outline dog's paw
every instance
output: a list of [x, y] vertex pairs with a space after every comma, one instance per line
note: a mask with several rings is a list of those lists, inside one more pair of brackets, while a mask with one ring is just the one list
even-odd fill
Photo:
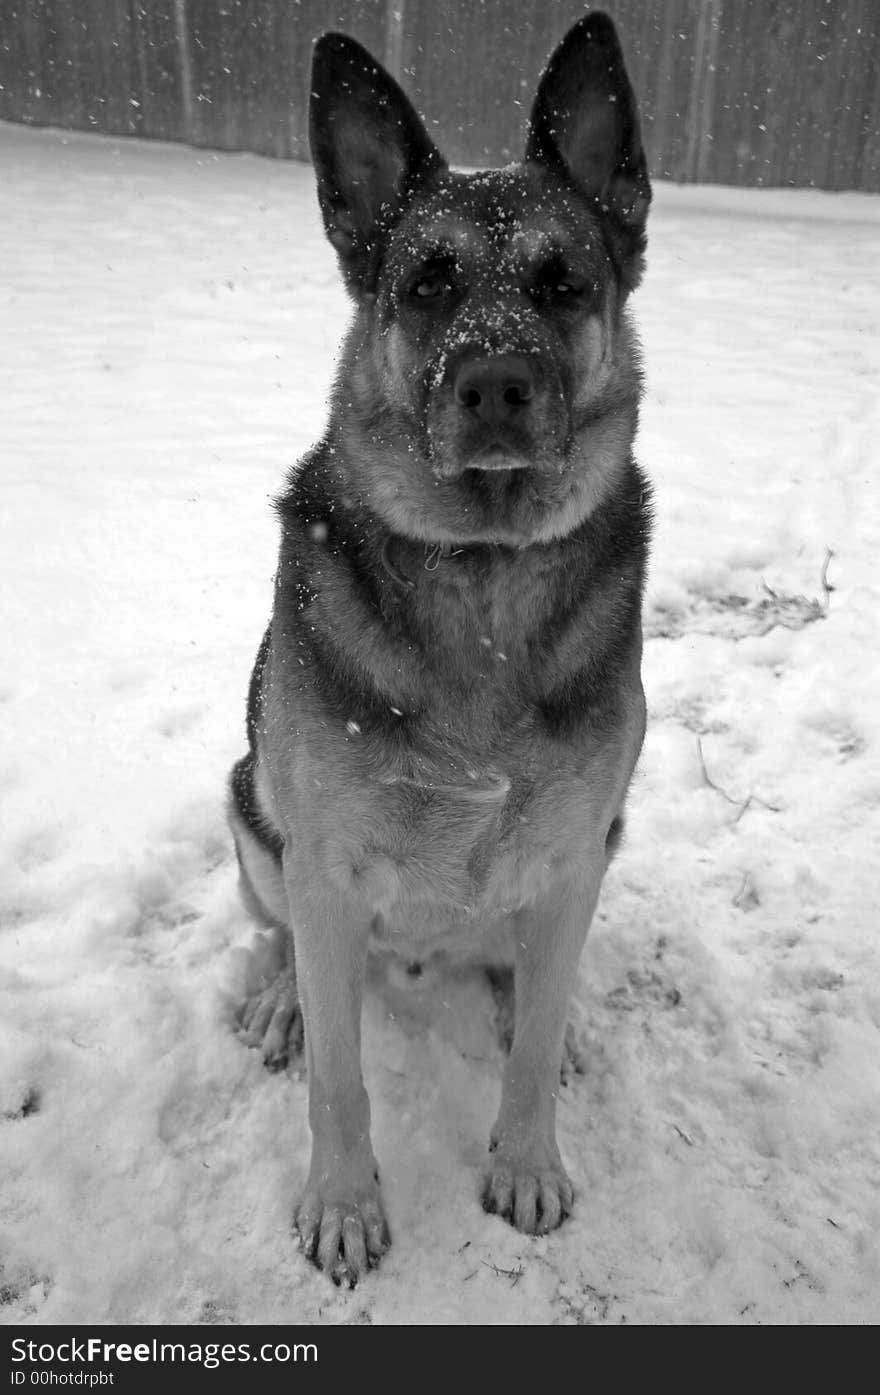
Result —
[[352, 1288], [372, 1269], [376, 1267], [390, 1245], [390, 1235], [377, 1187], [372, 1194], [348, 1201], [328, 1200], [320, 1189], [308, 1189], [299, 1204], [294, 1221], [305, 1255], [337, 1285]]
[[304, 1027], [294, 969], [288, 968], [279, 973], [270, 985], [247, 1000], [243, 1007], [239, 1023], [239, 1033], [246, 1046], [261, 1048], [264, 1063], [271, 1071], [281, 1070], [302, 1056], [304, 1048]]
[[558, 1157], [545, 1156], [535, 1159], [499, 1145], [494, 1152], [483, 1184], [482, 1203], [484, 1211], [502, 1216], [519, 1230], [532, 1235], [543, 1235], [559, 1227], [571, 1212], [573, 1204], [573, 1187]]

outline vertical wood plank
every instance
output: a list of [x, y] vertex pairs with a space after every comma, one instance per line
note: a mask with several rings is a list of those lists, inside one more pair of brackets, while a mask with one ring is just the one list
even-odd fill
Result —
[[[318, 33], [337, 28], [359, 39], [403, 81], [439, 143], [455, 164], [502, 164], [519, 157], [538, 75], [559, 38], [585, 11], [579, 0], [269, 0], [0, 0], [0, 118], [119, 134], [133, 134], [298, 158], [308, 157], [307, 114], [311, 46]], [[730, 183], [880, 189], [880, 4], [877, 0], [603, 0], [619, 28], [641, 115], [653, 177]]]

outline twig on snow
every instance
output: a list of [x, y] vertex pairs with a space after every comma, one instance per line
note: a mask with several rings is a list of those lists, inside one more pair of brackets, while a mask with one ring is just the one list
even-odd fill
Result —
[[836, 588], [827, 579], [829, 566], [834, 556], [834, 552], [826, 546], [825, 556], [822, 569], [820, 580], [825, 599], [824, 602], [824, 609], [827, 614], [830, 606], [830, 597]]
[[522, 1264], [518, 1265], [516, 1269], [504, 1269], [491, 1263], [486, 1261], [482, 1261], [483, 1265], [490, 1268], [497, 1276], [511, 1279], [511, 1287], [515, 1287], [523, 1275], [525, 1271]]
[[703, 779], [707, 786], [719, 794], [728, 802], [734, 805], [739, 805], [741, 801], [727, 793], [724, 789], [711, 779], [708, 773], [704, 756], [701, 737], [697, 736], [697, 746]]
[[738, 811], [733, 823], [737, 823], [752, 804], [758, 804], [773, 812], [780, 812], [780, 806], [776, 806], [751, 793], [742, 801], [738, 798], [732, 796], [709, 776], [702, 747], [702, 740], [698, 736], [697, 745], [702, 774], [704, 781], [709, 788], [718, 793], [729, 803], [738, 807]]
[[758, 892], [753, 883], [750, 872], [746, 870], [739, 888], [736, 894], [732, 899], [732, 904], [737, 908], [749, 912], [760, 904], [760, 898]]

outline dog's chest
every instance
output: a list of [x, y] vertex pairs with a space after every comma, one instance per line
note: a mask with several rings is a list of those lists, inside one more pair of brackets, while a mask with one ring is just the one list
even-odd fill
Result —
[[443, 562], [421, 593], [417, 627], [430, 667], [452, 691], [474, 691], [485, 706], [503, 693], [521, 689], [521, 679], [533, 668], [535, 652], [550, 603], [538, 563], [523, 556], [514, 566], [496, 562], [483, 568], [454, 555]]
[[[540, 710], [546, 678], [546, 634], [551, 615], [543, 579], [535, 563], [469, 569], [450, 558], [439, 575], [424, 581], [408, 624], [418, 662], [417, 696], [409, 704], [401, 694], [378, 721], [366, 710], [362, 721], [322, 724], [323, 771], [303, 771], [333, 790], [334, 824], [320, 839], [324, 873], [341, 882], [388, 936], [418, 943], [477, 930], [535, 900], [584, 841], [584, 815], [591, 801], [583, 778], [588, 756], [582, 731], [561, 745], [547, 736]], [[379, 651], [394, 628], [394, 614], [387, 616]], [[381, 672], [386, 683], [394, 668], [382, 655]]]
[[496, 775], [462, 786], [422, 786], [404, 780], [386, 788], [373, 801], [373, 824], [369, 837], [361, 837], [351, 867], [352, 887], [379, 919], [384, 934], [420, 941], [504, 915], [533, 898], [549, 870], [547, 818], [536, 818], [539, 806], [532, 783]]

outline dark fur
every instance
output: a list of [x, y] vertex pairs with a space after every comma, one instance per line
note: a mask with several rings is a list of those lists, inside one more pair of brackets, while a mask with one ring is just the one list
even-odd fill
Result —
[[[481, 931], [509, 937], [525, 1019], [511, 1051], [483, 1203], [528, 1231], [552, 1229], [571, 1207], [571, 1188], [556, 1151], [551, 1105], [529, 1105], [531, 1094], [555, 1094], [568, 988], [607, 860], [621, 839], [624, 796], [644, 733], [640, 614], [649, 532], [648, 489], [631, 453], [640, 389], [639, 365], [624, 305], [641, 274], [650, 191], [635, 105], [611, 21], [594, 13], [575, 26], [551, 60], [535, 101], [523, 165], [471, 177], [449, 172], [398, 85], [352, 39], [328, 34], [316, 46], [312, 84], [312, 146], [324, 223], [355, 305], [325, 438], [301, 464], [278, 503], [282, 533], [273, 618], [257, 657], [248, 707], [249, 754], [232, 771], [230, 811], [249, 903], [292, 926], [305, 1021], [315, 1155], [297, 1221], [306, 1248], [332, 1276], [353, 1282], [387, 1245], [360, 1075], [357, 1021], [367, 933], [424, 956], [463, 940], [479, 948]], [[292, 961], [277, 987], [246, 1009], [245, 1026], [276, 1061], [302, 1024]]]

